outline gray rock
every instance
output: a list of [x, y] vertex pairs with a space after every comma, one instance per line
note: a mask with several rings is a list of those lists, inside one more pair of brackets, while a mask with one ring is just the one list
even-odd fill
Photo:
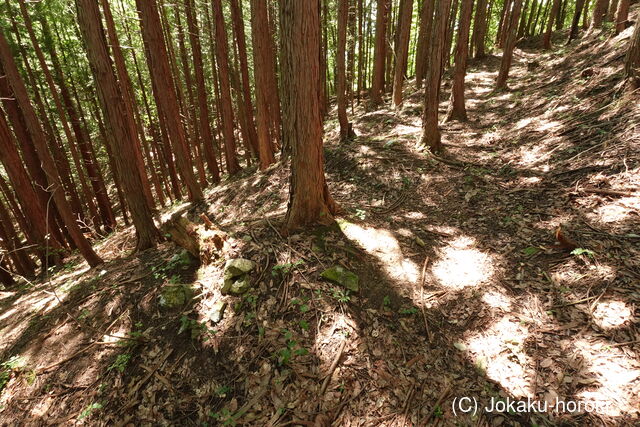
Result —
[[249, 276], [245, 274], [240, 277], [234, 278], [226, 278], [222, 287], [221, 292], [224, 295], [240, 295], [244, 293], [251, 288], [251, 282]]
[[224, 312], [227, 306], [227, 303], [223, 301], [217, 301], [214, 305], [209, 315], [209, 320], [214, 324], [218, 323], [222, 320], [224, 316]]
[[321, 273], [321, 277], [332, 282], [340, 285], [356, 293], [359, 289], [359, 280], [358, 276], [354, 273], [338, 265], [325, 270]]
[[224, 270], [224, 275], [225, 279], [238, 277], [248, 273], [252, 271], [256, 266], [255, 262], [247, 259], [239, 258], [231, 259], [226, 262]]
[[179, 285], [166, 285], [161, 291], [159, 298], [159, 304], [161, 307], [170, 309], [183, 307], [192, 300], [194, 293], [193, 289], [188, 285], [181, 284]]

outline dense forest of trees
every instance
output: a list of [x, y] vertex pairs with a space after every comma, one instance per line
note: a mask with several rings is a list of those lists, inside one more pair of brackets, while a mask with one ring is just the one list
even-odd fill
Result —
[[[422, 146], [436, 152], [442, 149], [438, 110], [443, 74], [451, 69], [453, 83], [447, 120], [465, 120], [465, 74], [468, 61], [495, 52], [503, 52], [495, 89], [507, 88], [514, 49], [521, 38], [530, 38], [546, 50], [561, 39], [551, 37], [554, 31], [566, 29], [564, 43], [604, 28], [614, 35], [629, 27], [630, 0], [227, 0], [106, 0], [44, 1], [8, 0], [0, 4], [0, 196], [0, 280], [10, 283], [12, 273], [32, 278], [39, 269], [62, 262], [66, 254], [77, 249], [92, 267], [102, 263], [91, 243], [122, 224], [135, 226], [138, 250], [153, 247], [162, 237], [156, 221], [159, 210], [178, 200], [203, 201], [205, 188], [255, 165], [264, 170], [280, 159], [291, 162], [290, 199], [285, 228], [289, 230], [330, 220], [340, 209], [329, 193], [324, 177], [323, 124], [335, 99], [342, 141], [356, 137], [349, 119], [357, 103], [372, 109], [386, 101], [401, 113], [408, 79], [424, 89]], [[626, 70], [631, 90], [640, 86], [640, 26], [636, 26], [628, 51]]]

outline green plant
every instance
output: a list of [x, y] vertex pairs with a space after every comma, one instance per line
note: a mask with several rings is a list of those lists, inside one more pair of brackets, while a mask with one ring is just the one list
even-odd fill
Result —
[[277, 277], [278, 275], [285, 276], [290, 273], [291, 270], [299, 266], [304, 264], [304, 260], [299, 260], [293, 263], [288, 263], [278, 264], [272, 267], [272, 271], [271, 272], [272, 276]]
[[18, 356], [13, 356], [5, 362], [0, 363], [0, 393], [6, 385], [10, 381], [12, 371], [19, 368], [24, 366], [24, 359]]
[[116, 370], [122, 373], [124, 372], [132, 356], [128, 353], [125, 353], [118, 355], [113, 363], [107, 368], [107, 372], [108, 372], [115, 369]]
[[388, 296], [384, 296], [383, 301], [383, 306], [386, 308], [390, 307], [391, 303], [391, 300], [389, 296], [387, 295]]
[[94, 402], [86, 407], [81, 413], [78, 418], [78, 420], [81, 420], [91, 415], [94, 411], [99, 410], [103, 408], [103, 404], [99, 402]]
[[211, 417], [220, 423], [220, 425], [227, 426], [234, 426], [237, 424], [234, 417], [234, 414], [226, 408], [222, 408], [219, 412], [214, 412], [210, 413], [210, 417]]
[[589, 257], [593, 258], [594, 257], [596, 253], [593, 251], [588, 249], [580, 248], [576, 248], [570, 253], [575, 256], [586, 255]]
[[418, 313], [418, 311], [416, 307], [410, 307], [408, 308], [402, 308], [397, 312], [402, 315], [414, 315], [414, 314]]
[[345, 303], [349, 302], [351, 297], [350, 296], [350, 291], [348, 290], [344, 290], [336, 288], [335, 287], [332, 291], [332, 295], [338, 302]]
[[280, 366], [284, 366], [289, 364], [292, 359], [296, 357], [308, 354], [308, 350], [298, 345], [297, 341], [293, 340], [293, 334], [289, 331], [285, 329], [282, 333], [285, 339], [285, 347], [280, 349], [274, 353], [274, 358], [276, 359], [276, 363]]
[[[190, 335], [191, 339], [195, 339], [204, 334], [215, 334], [216, 331], [207, 327], [206, 322], [199, 322], [186, 316], [182, 316], [180, 319], [180, 327], [178, 331], [178, 334], [188, 331]], [[210, 337], [207, 335], [205, 335], [204, 340], [208, 340]]]

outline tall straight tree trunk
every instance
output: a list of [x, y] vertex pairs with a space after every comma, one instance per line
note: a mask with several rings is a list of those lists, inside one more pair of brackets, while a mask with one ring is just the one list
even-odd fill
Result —
[[636, 23], [634, 32], [631, 38], [625, 61], [625, 71], [629, 84], [629, 89], [633, 91], [640, 88], [640, 23]]
[[593, 12], [592, 20], [591, 22], [590, 31], [601, 28], [606, 16], [608, 8], [609, 0], [596, 0]]
[[423, 0], [420, 15], [420, 21], [417, 45], [416, 50], [415, 66], [416, 80], [416, 84], [417, 88], [421, 88], [426, 74], [427, 67], [427, 63], [429, 56], [429, 50], [431, 31], [433, 23], [434, 0]]
[[620, 0], [618, 4], [617, 10], [615, 16], [615, 30], [616, 34], [618, 34], [626, 29], [628, 18], [630, 6], [630, 0]]
[[238, 0], [230, 0], [230, 4], [232, 16], [233, 30], [236, 41], [241, 79], [242, 106], [248, 127], [248, 133], [249, 143], [254, 153], [259, 154], [258, 142], [251, 93], [251, 85], [249, 75], [248, 59], [244, 23], [243, 12], [241, 4]]
[[[22, 276], [27, 278], [31, 278], [35, 276], [35, 265], [28, 255], [27, 250], [25, 246], [18, 236], [19, 233], [13, 224], [15, 223], [10, 216], [9, 212], [0, 198], [0, 249], [4, 248], [8, 252], [0, 258], [1, 261], [7, 254], [17, 272]], [[5, 268], [0, 264], [0, 269]]]
[[135, 130], [130, 124], [131, 118], [127, 119], [126, 115], [129, 111], [124, 105], [125, 99], [120, 88], [108, 51], [106, 38], [97, 3], [92, 0], [76, 0], [76, 6], [78, 21], [89, 61], [95, 79], [98, 97], [108, 129], [109, 142], [114, 153], [115, 163], [124, 188], [124, 192], [137, 236], [137, 249], [142, 250], [153, 247], [160, 237], [159, 231], [155, 227], [152, 210], [145, 199], [142, 180], [137, 168], [137, 164], [134, 149], [136, 134]]
[[78, 144], [79, 150], [91, 184], [93, 192], [96, 198], [98, 208], [100, 212], [101, 221], [108, 233], [115, 228], [116, 222], [102, 174], [97, 163], [92, 156], [92, 152], [91, 143], [87, 129], [83, 125], [81, 118], [75, 105], [68, 87], [67, 86], [61, 64], [54, 45], [51, 32], [46, 21], [41, 22], [44, 36], [45, 45], [49, 53], [62, 99]]
[[585, 0], [576, 0], [575, 8], [571, 26], [568, 39], [567, 44], [577, 37], [580, 21], [581, 14], [584, 8]]
[[79, 155], [77, 151], [75, 135], [71, 131], [63, 105], [57, 88], [46, 60], [33, 30], [32, 23], [25, 4], [25, 0], [19, 0], [20, 9], [32, 45], [40, 66], [40, 71], [43, 73], [54, 103], [71, 154], [80, 184], [80, 188], [82, 192], [85, 202], [91, 214], [94, 227], [99, 228], [100, 224], [100, 217], [93, 199], [93, 195], [90, 190], [87, 181], [85, 172], [80, 161]]
[[546, 30], [543, 39], [543, 49], [551, 49], [551, 35], [552, 35], [554, 19], [555, 19], [559, 11], [560, 7], [560, 0], [553, 0], [553, 3], [551, 11], [547, 24]]
[[190, 201], [199, 201], [203, 199], [203, 193], [196, 179], [190, 162], [190, 158], [185, 137], [185, 131], [180, 116], [180, 110], [174, 82], [174, 78], [172, 74], [156, 0], [136, 0], [142, 28], [142, 35], [148, 46], [146, 50], [151, 77], [155, 82], [157, 89], [162, 95], [157, 97], [160, 119], [164, 118], [166, 127], [171, 141], [172, 150], [175, 155], [177, 166], [189, 192]]
[[229, 68], [228, 43], [223, 14], [221, 0], [212, 0], [212, 7], [216, 38], [216, 59], [218, 66], [218, 79], [220, 84], [221, 98], [221, 109], [222, 131], [224, 142], [224, 149], [227, 168], [227, 172], [231, 175], [238, 173], [241, 169], [236, 156], [236, 143], [233, 128], [234, 119], [229, 76]]
[[438, 125], [438, 112], [443, 53], [448, 14], [451, 4], [451, 0], [436, 0], [433, 29], [432, 27], [430, 55], [426, 82], [422, 129], [422, 133], [420, 145], [428, 148], [433, 152], [438, 152], [442, 148], [440, 131]]
[[[194, 85], [192, 77], [190, 64], [191, 60], [187, 52], [185, 32], [183, 28], [180, 11], [178, 7], [174, 7], [175, 26], [177, 26], [179, 55], [184, 79], [178, 82], [177, 92], [181, 93], [184, 83], [187, 98], [182, 106], [183, 108], [182, 113], [186, 123], [185, 127], [187, 135], [186, 139], [194, 157], [200, 183], [203, 188], [207, 185], [206, 173], [204, 168], [202, 140], [198, 123], [198, 116], [196, 113], [196, 103], [194, 92]], [[162, 14], [163, 24], [165, 28], [165, 36], [169, 43], [168, 47], [172, 46], [170, 39], [171, 31], [168, 30], [169, 24], [165, 15], [167, 14]], [[195, 35], [193, 31], [188, 29], [194, 63], [196, 60], [196, 54], [192, 39]], [[185, 8], [188, 22], [191, 12], [191, 7], [189, 2], [185, 0]], [[179, 73], [176, 71], [177, 80], [179, 80]]]
[[465, 79], [467, 62], [469, 35], [471, 23], [471, 18], [473, 10], [473, 0], [461, 0], [462, 3], [455, 56], [454, 78], [452, 87], [450, 108], [447, 116], [447, 120], [457, 120], [466, 121], [467, 117], [465, 103]]
[[530, 0], [525, 0], [520, 18], [520, 22], [518, 27], [517, 38], [521, 38], [524, 34], [527, 22], [528, 22], [527, 15], [531, 11], [528, 11], [530, 3]]
[[[13, 126], [15, 137], [21, 151], [25, 166], [31, 176], [37, 196], [38, 201], [42, 207], [46, 207], [49, 201], [50, 196], [46, 189], [49, 187], [48, 181], [32, 141], [23, 115], [17, 104], [13, 93], [6, 78], [0, 77], [0, 96], [9, 121]], [[50, 204], [50, 214], [45, 224], [46, 228], [52, 233], [52, 238], [58, 242], [58, 246], [66, 246], [65, 238], [59, 229], [63, 227], [59, 214], [54, 204]], [[5, 74], [0, 65], [0, 76], [5, 76]], [[27, 229], [27, 235], [29, 235], [28, 228], [23, 226], [23, 229]]]
[[126, 67], [124, 58], [117, 34], [115, 26], [108, 0], [101, 0], [102, 7], [106, 24], [106, 29], [113, 54], [117, 76], [119, 83], [122, 87], [122, 94], [125, 100], [123, 107], [127, 110], [125, 116], [127, 123], [130, 128], [129, 132], [134, 136], [135, 145], [133, 146], [136, 163], [138, 167], [138, 173], [143, 184], [143, 193], [148, 204], [153, 209], [155, 206], [155, 201], [152, 195], [149, 180], [147, 176], [144, 162], [142, 156], [142, 151], [140, 145], [140, 141], [137, 137], [136, 126], [134, 119], [133, 109], [136, 108], [135, 97], [133, 93], [133, 87], [128, 73]]
[[371, 101], [373, 105], [377, 105], [381, 103], [385, 84], [385, 63], [387, 55], [387, 36], [389, 16], [391, 5], [391, 0], [377, 0], [376, 25], [374, 55], [374, 62], [372, 78]]
[[290, 198], [285, 223], [285, 230], [291, 230], [320, 223], [325, 224], [330, 223], [339, 209], [329, 193], [324, 174], [323, 133], [318, 96], [319, 74], [319, 45], [320, 29], [317, 1], [282, 0], [280, 4], [282, 44], [282, 56], [281, 73], [283, 81], [282, 89], [284, 110], [283, 135], [286, 145], [290, 146], [292, 155], [291, 165]]
[[74, 243], [90, 266], [97, 266], [103, 262], [94, 251], [82, 232], [66, 199], [60, 183], [60, 178], [56, 169], [54, 160], [48, 150], [44, 131], [35, 111], [29, 99], [27, 89], [15, 63], [9, 46], [2, 32], [0, 32], [0, 61], [8, 79], [24, 117], [43, 168], [48, 177], [50, 185], [49, 190], [52, 194], [59, 213]]
[[473, 35], [471, 44], [474, 52], [474, 58], [478, 59], [485, 56], [485, 40], [487, 25], [487, 0], [478, 0], [476, 8], [476, 11], [473, 28]]
[[198, 121], [200, 129], [200, 137], [201, 137], [208, 169], [214, 183], [220, 182], [220, 174], [214, 151], [214, 141], [211, 127], [208, 97], [205, 81], [203, 67], [203, 59], [200, 39], [200, 32], [196, 16], [194, 12], [194, 4], [193, 0], [186, 0], [185, 2], [189, 32], [190, 42], [192, 49], [193, 59], [197, 88], [198, 108], [199, 114]]
[[336, 83], [337, 111], [340, 128], [340, 141], [346, 141], [352, 137], [352, 130], [347, 115], [347, 107], [346, 88], [347, 84], [346, 67], [346, 60], [347, 28], [348, 18], [349, 0], [339, 0], [338, 7], [338, 30], [336, 52]]
[[[15, 191], [23, 211], [30, 213], [23, 218], [27, 222], [22, 227], [24, 232], [34, 244], [39, 245], [39, 251], [45, 251], [46, 245], [55, 250], [54, 254], [62, 249], [57, 240], [48, 237], [52, 230], [48, 230], [47, 201], [43, 205], [43, 200], [39, 197], [31, 183], [30, 178], [22, 163], [15, 140], [10, 130], [2, 110], [0, 110], [0, 159]], [[58, 261], [62, 258], [57, 254], [54, 259]]]
[[357, 66], [357, 73], [356, 96], [358, 105], [360, 104], [363, 85], [364, 55], [364, 47], [366, 43], [364, 38], [366, 34], [364, 32], [364, 0], [357, 0], [357, 17], [358, 21], [357, 23], [358, 27], [357, 38], [358, 45]]
[[498, 75], [496, 85], [497, 90], [505, 88], [513, 56], [513, 51], [515, 47], [517, 34], [517, 26], [522, 4], [522, 0], [514, 0], [513, 9], [510, 21], [508, 24], [507, 33], [501, 64]]
[[396, 52], [396, 61], [394, 73], [392, 100], [393, 107], [397, 109], [402, 106], [403, 98], [403, 93], [402, 91], [405, 73], [407, 65], [411, 26], [412, 22], [413, 0], [403, 0], [399, 11], [398, 28], [397, 26], [398, 36], [398, 48]]
[[[116, 33], [115, 26], [109, 5], [108, 0], [101, 0], [107, 26], [107, 34], [111, 43], [116, 69], [117, 75], [123, 85], [123, 95], [129, 111], [127, 115], [133, 134], [135, 134], [134, 128], [136, 129], [139, 136], [137, 143], [134, 147], [137, 161], [142, 182], [145, 189], [145, 196], [151, 208], [155, 209], [155, 202], [152, 197], [148, 178], [145, 172], [145, 166], [142, 158], [140, 145], [145, 145], [145, 135], [133, 88], [133, 84], [125, 65], [124, 56]], [[145, 90], [145, 84], [143, 83], [135, 49], [130, 49], [131, 55], [140, 85], [142, 98], [148, 112], [148, 103]], [[158, 181], [152, 159], [146, 153], [149, 165], [152, 174], [152, 178], [160, 204], [164, 206], [164, 199]], [[126, 20], [123, 20], [125, 31], [129, 44], [133, 46], [130, 28]], [[157, 135], [153, 135], [154, 139], [152, 144], [161, 144]], [[123, 1], [121, 1], [120, 5], [123, 14], [126, 13]], [[153, 130], [154, 121], [149, 114], [149, 121]], [[163, 161], [158, 159], [162, 169]], [[168, 163], [173, 164], [173, 160], [169, 159]], [[135, 120], [131, 123], [131, 118]]]
[[278, 144], [277, 136], [273, 131], [271, 125], [272, 121], [271, 116], [280, 112], [271, 111], [271, 105], [269, 97], [273, 90], [272, 86], [275, 82], [275, 71], [273, 67], [273, 55], [271, 38], [268, 28], [263, 24], [268, 20], [265, 0], [251, 0], [251, 17], [252, 39], [256, 104], [256, 128], [257, 132], [260, 166], [263, 170], [275, 161], [273, 148]]
[[443, 69], [449, 68], [451, 63], [451, 48], [453, 41], [455, 26], [458, 16], [459, 0], [453, 0], [452, 6], [448, 16], [448, 23], [446, 33], [444, 49], [443, 54]]

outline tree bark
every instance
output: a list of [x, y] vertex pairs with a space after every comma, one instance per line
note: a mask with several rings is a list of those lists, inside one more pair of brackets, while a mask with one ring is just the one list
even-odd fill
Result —
[[265, 0], [251, 0], [251, 19], [253, 55], [254, 65], [253, 69], [255, 86], [256, 106], [256, 125], [260, 165], [261, 169], [265, 169], [275, 161], [273, 148], [278, 144], [278, 135], [273, 132], [271, 116], [279, 113], [279, 111], [272, 111], [272, 105], [268, 98], [273, 91], [272, 85], [276, 84], [275, 79], [275, 72], [273, 59], [274, 55], [272, 47], [271, 35], [264, 23], [268, 20]]
[[609, 0], [596, 0], [594, 7], [591, 24], [589, 31], [593, 31], [593, 30], [601, 28], [606, 16], [608, 8]]
[[222, 10], [222, 5], [221, 0], [212, 0], [212, 7], [216, 38], [216, 59], [218, 66], [218, 79], [220, 84], [221, 98], [221, 110], [222, 132], [224, 140], [224, 151], [227, 168], [227, 172], [231, 175], [238, 173], [241, 169], [236, 156], [236, 143], [233, 129], [234, 117], [232, 104], [229, 74], [229, 69], [228, 42]]
[[585, 4], [585, 0], [576, 0], [576, 3], [574, 13], [567, 43], [567, 44], [577, 37], [580, 22], [580, 18]]
[[510, 21], [508, 24], [507, 33], [501, 64], [496, 83], [496, 89], [501, 89], [505, 88], [513, 56], [513, 52], [516, 42], [518, 20], [521, 10], [522, 0], [514, 0], [513, 9]]
[[242, 104], [248, 128], [248, 133], [249, 143], [255, 153], [259, 155], [258, 139], [255, 124], [255, 120], [251, 94], [251, 85], [249, 75], [248, 59], [242, 6], [238, 0], [230, 0], [230, 4], [232, 16], [233, 30], [235, 36], [238, 53], [239, 64], [241, 79]]
[[374, 55], [374, 61], [372, 79], [372, 84], [370, 97], [372, 105], [379, 105], [382, 101], [382, 96], [385, 84], [385, 64], [387, 53], [387, 42], [388, 20], [391, 4], [391, 0], [377, 0], [376, 25]]
[[210, 115], [207, 89], [205, 83], [203, 59], [200, 38], [200, 32], [196, 16], [194, 12], [194, 4], [193, 0], [186, 0], [185, 2], [190, 42], [192, 50], [197, 89], [198, 109], [199, 115], [198, 120], [201, 138], [208, 169], [214, 183], [220, 182], [220, 171], [216, 159], [214, 149], [214, 140], [210, 120]]
[[551, 11], [547, 24], [546, 30], [543, 39], [543, 49], [551, 49], [551, 37], [553, 29], [554, 20], [557, 16], [560, 8], [560, 0], [553, 0], [553, 3]]
[[162, 94], [156, 97], [161, 122], [163, 119], [171, 141], [172, 150], [176, 158], [177, 167], [189, 192], [190, 200], [197, 202], [203, 200], [203, 193], [196, 179], [190, 162], [190, 158], [185, 137], [185, 131], [180, 116], [180, 110], [173, 76], [171, 69], [156, 0], [136, 0], [141, 23], [142, 35], [146, 42], [148, 47], [145, 51], [149, 66], [151, 79], [155, 81], [156, 89]]
[[[617, 10], [615, 16], [615, 30], [616, 34], [618, 34], [626, 29], [627, 25], [630, 6], [630, 0], [620, 0], [618, 4]], [[635, 25], [640, 25], [638, 23]]]
[[77, 17], [88, 58], [96, 84], [98, 99], [105, 118], [105, 123], [109, 131], [107, 135], [114, 155], [115, 165], [122, 183], [124, 192], [137, 236], [137, 249], [142, 250], [153, 247], [160, 237], [159, 231], [155, 227], [152, 211], [145, 198], [142, 180], [137, 168], [137, 163], [134, 148], [136, 136], [135, 130], [130, 124], [132, 119], [125, 116], [130, 112], [124, 105], [126, 101], [119, 84], [108, 51], [106, 38], [97, 3], [92, 0], [76, 0]]
[[340, 140], [345, 141], [349, 139], [353, 136], [352, 126], [348, 119], [347, 115], [346, 82], [347, 84], [346, 67], [346, 60], [347, 28], [348, 18], [349, 0], [339, 0], [338, 7], [338, 28], [336, 52], [336, 82], [337, 112], [340, 129]]
[[403, 95], [402, 91], [406, 67], [407, 67], [410, 36], [413, 7], [413, 0], [403, 0], [401, 3], [401, 8], [399, 12], [398, 27], [398, 48], [396, 52], [396, 61], [394, 73], [394, 77], [392, 99], [392, 106], [397, 109], [402, 106], [403, 99]]
[[630, 91], [640, 88], [640, 23], [636, 23], [634, 32], [631, 38], [625, 62], [625, 71], [629, 84]]
[[473, 0], [461, 0], [462, 2], [455, 57], [454, 79], [452, 87], [450, 107], [447, 117], [447, 121], [454, 120], [466, 121], [467, 117], [465, 103], [465, 80], [468, 51], [469, 53], [468, 45], [471, 20], [473, 9]]
[[437, 152], [442, 149], [441, 136], [438, 124], [438, 113], [443, 53], [448, 14], [451, 4], [451, 0], [436, 0], [434, 20], [431, 37], [430, 57], [426, 81], [424, 106], [422, 128], [422, 135], [420, 145], [428, 148], [433, 152]]
[[478, 59], [485, 56], [485, 39], [487, 28], [487, 0], [479, 0], [476, 7], [476, 13], [474, 21], [472, 44], [474, 51], [474, 58]]
[[306, 226], [330, 223], [339, 209], [328, 191], [324, 173], [323, 138], [322, 121], [318, 96], [319, 74], [319, 46], [320, 28], [317, 1], [282, 0], [280, 4], [282, 44], [282, 65], [281, 70], [283, 82], [283, 135], [285, 142], [292, 149], [290, 192], [290, 197], [284, 228], [289, 231]]
[[51, 230], [48, 229], [47, 200], [42, 200], [35, 191], [28, 174], [23, 165], [18, 152], [15, 140], [10, 130], [2, 110], [0, 110], [0, 159], [11, 182], [23, 211], [30, 213], [22, 218], [27, 223], [22, 226], [25, 235], [29, 237], [32, 243], [39, 245], [39, 251], [46, 252], [46, 246], [50, 247], [55, 255], [52, 261], [57, 262], [62, 258], [58, 252], [63, 249], [57, 240], [48, 237]]
[[426, 74], [427, 67], [427, 63], [429, 56], [429, 48], [432, 25], [433, 25], [434, 0], [423, 0], [420, 16], [420, 23], [417, 42], [415, 64], [416, 84], [417, 88], [421, 88]]
[[102, 263], [100, 257], [94, 252], [79, 226], [61, 188], [60, 179], [53, 159], [49, 153], [44, 132], [34, 109], [29, 99], [27, 89], [20, 75], [7, 42], [2, 32], [0, 32], [0, 61], [6, 73], [9, 83], [12, 88], [24, 117], [40, 160], [50, 183], [49, 190], [52, 194], [58, 210], [73, 241], [90, 266], [96, 266]]

